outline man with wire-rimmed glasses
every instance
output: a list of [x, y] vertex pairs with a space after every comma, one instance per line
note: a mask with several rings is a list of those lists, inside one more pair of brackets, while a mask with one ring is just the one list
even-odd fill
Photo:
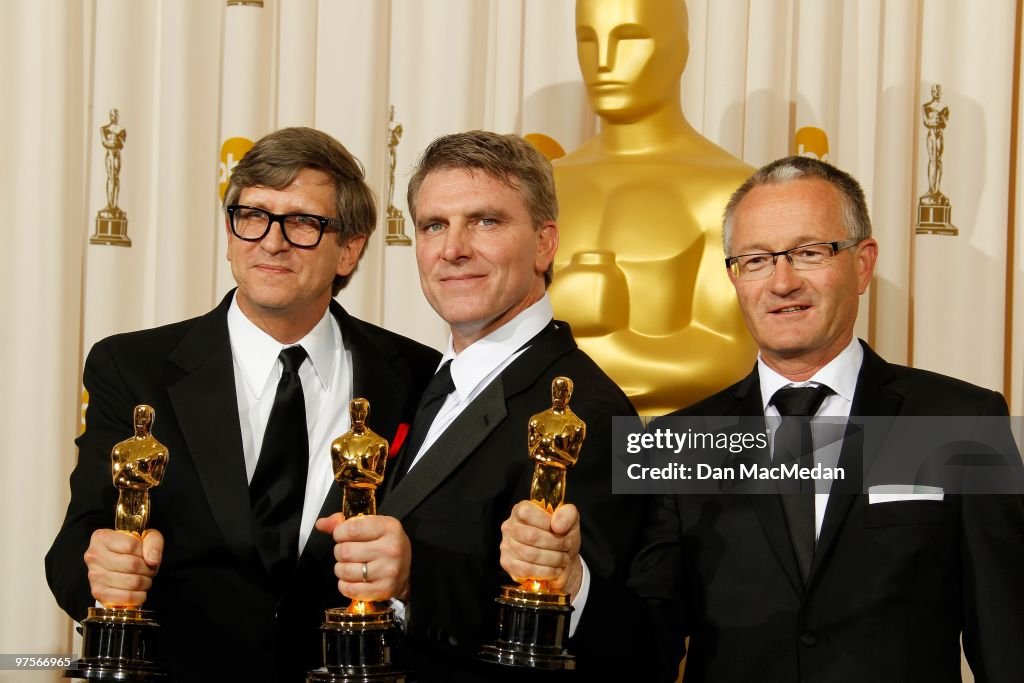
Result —
[[831, 259], [840, 251], [858, 245], [862, 240], [854, 238], [846, 240], [805, 244], [778, 252], [754, 253], [725, 258], [726, 265], [735, 279], [762, 279], [770, 277], [773, 273], [778, 257], [785, 257], [795, 270], [811, 270], [827, 267]]
[[[79, 459], [71, 480], [72, 496], [66, 520], [47, 558], [47, 577], [59, 604], [77, 621], [97, 602], [153, 608], [160, 624], [160, 657], [175, 681], [270, 680], [304, 682], [304, 672], [321, 666], [319, 629], [324, 609], [344, 604], [334, 572], [334, 541], [313, 529], [315, 520], [341, 509], [330, 458], [330, 442], [349, 429], [349, 401], [360, 396], [370, 401], [369, 426], [390, 440], [411, 422], [419, 397], [440, 358], [436, 351], [349, 316], [333, 298], [350, 281], [376, 224], [376, 203], [358, 161], [333, 137], [309, 128], [287, 128], [260, 139], [234, 169], [224, 201], [227, 255], [237, 287], [205, 316], [163, 327], [114, 337], [97, 342], [86, 361], [84, 379], [89, 398], [85, 433], [78, 439]], [[151, 404], [157, 413], [152, 434], [168, 447], [171, 462], [161, 487], [153, 493], [150, 531], [140, 539], [110, 530], [114, 505], [110, 473], [110, 448], [132, 432], [133, 406]], [[395, 571], [387, 554], [363, 565], [362, 592], [386, 600]]]
[[[860, 297], [870, 284], [878, 252], [863, 191], [851, 175], [816, 159], [790, 156], [762, 167], [733, 194], [724, 214], [725, 265], [760, 355], [751, 373], [737, 384], [671, 416], [690, 425], [739, 424], [743, 433], [769, 433], [768, 448], [752, 449], [751, 460], [771, 472], [796, 462], [807, 470], [831, 452], [848, 481], [761, 481], [717, 495], [658, 495], [646, 543], [634, 563], [633, 584], [659, 615], [666, 644], [681, 655], [684, 635], [689, 637], [685, 676], [687, 683], [706, 681], [824, 682], [960, 680], [960, 642], [979, 680], [1017, 680], [1024, 669], [1024, 542], [1024, 499], [1019, 495], [962, 495], [933, 486], [870, 485], [863, 464], [912, 454], [885, 446], [892, 432], [880, 433], [864, 416], [959, 418], [967, 423], [970, 438], [985, 423], [1019, 478], [1020, 462], [1008, 427], [1006, 400], [998, 393], [936, 374], [888, 363], [853, 335]], [[806, 426], [814, 416], [828, 416], [840, 427], [822, 440], [823, 425]], [[652, 430], [674, 424], [666, 419], [653, 422]]]

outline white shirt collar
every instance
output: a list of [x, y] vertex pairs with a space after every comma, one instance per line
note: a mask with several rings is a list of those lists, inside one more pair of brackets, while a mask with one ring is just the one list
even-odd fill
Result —
[[458, 354], [454, 353], [453, 340], [449, 338], [448, 347], [439, 366], [452, 359], [451, 373], [456, 393], [460, 401], [465, 401], [477, 386], [549, 324], [553, 317], [553, 308], [546, 292], [542, 298], [520, 313], [510, 321], [485, 337], [473, 343]]
[[[244, 315], [237, 303], [237, 297], [233, 297], [227, 317], [232, 354], [241, 371], [248, 390], [258, 399], [268, 387], [277, 385], [270, 381], [272, 376], [276, 380], [279, 375], [274, 373], [281, 350], [291, 345], [282, 344], [258, 327]], [[307, 351], [315, 376], [325, 391], [329, 388], [330, 379], [333, 375], [335, 358], [334, 350], [342, 343], [340, 330], [336, 324], [332, 324], [333, 316], [328, 308], [321, 319], [308, 334], [296, 343]]]
[[778, 389], [789, 386], [799, 387], [824, 385], [851, 404], [864, 355], [863, 348], [855, 336], [848, 345], [834, 358], [805, 382], [795, 382], [776, 372], [765, 363], [759, 352], [757, 363], [763, 410], [767, 410], [770, 400]]

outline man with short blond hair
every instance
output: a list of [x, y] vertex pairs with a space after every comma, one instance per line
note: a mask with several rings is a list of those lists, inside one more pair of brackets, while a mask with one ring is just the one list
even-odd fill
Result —
[[[424, 152], [409, 184], [409, 205], [415, 225], [417, 261], [422, 289], [429, 303], [450, 326], [449, 346], [414, 422], [405, 451], [387, 473], [378, 519], [326, 520], [338, 544], [336, 570], [344, 585], [358, 589], [362, 562], [389, 550], [374, 547], [375, 527], [387, 519], [399, 519], [403, 530], [387, 547], [400, 549], [406, 571], [396, 574], [393, 590], [405, 612], [407, 650], [411, 667], [421, 681], [528, 680], [537, 673], [524, 670], [501, 671], [473, 662], [482, 645], [494, 641], [497, 622], [496, 596], [511, 577], [543, 579], [570, 596], [578, 612], [585, 601], [589, 606], [577, 625], [574, 616], [569, 647], [582, 678], [634, 674], [644, 679], [647, 664], [642, 645], [634, 647], [642, 628], [623, 635], [613, 601], [605, 593], [610, 580], [624, 579], [644, 510], [642, 499], [611, 495], [611, 419], [617, 415], [636, 415], [625, 395], [575, 343], [568, 325], [555, 319], [545, 290], [558, 241], [557, 206], [550, 163], [519, 136], [473, 131], [438, 138]], [[587, 425], [579, 460], [568, 474], [565, 505], [550, 513], [528, 501], [534, 465], [528, 445], [528, 420], [552, 405], [552, 380], [568, 376], [575, 386], [569, 406]], [[579, 556], [581, 537], [588, 550]]]

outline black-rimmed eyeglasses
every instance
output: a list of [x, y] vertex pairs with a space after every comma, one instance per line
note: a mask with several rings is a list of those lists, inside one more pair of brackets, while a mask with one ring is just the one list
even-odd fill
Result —
[[862, 239], [850, 239], [842, 241], [822, 242], [802, 245], [786, 250], [775, 252], [765, 252], [745, 254], [725, 258], [725, 264], [734, 278], [741, 280], [754, 280], [767, 278], [773, 273], [778, 258], [783, 255], [795, 270], [812, 270], [827, 267], [837, 253], [860, 243]]
[[260, 208], [235, 204], [226, 207], [232, 233], [240, 239], [251, 242], [258, 242], [264, 239], [275, 221], [280, 224], [284, 238], [293, 246], [301, 248], [314, 248], [319, 244], [325, 230], [340, 230], [342, 223], [340, 219], [323, 217], [318, 215], [297, 213], [285, 214], [275, 214]]

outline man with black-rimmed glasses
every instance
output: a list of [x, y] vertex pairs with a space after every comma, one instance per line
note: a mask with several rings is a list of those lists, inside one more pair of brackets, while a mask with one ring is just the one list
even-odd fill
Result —
[[[77, 441], [79, 458], [71, 479], [72, 497], [65, 522], [46, 559], [47, 577], [59, 604], [77, 621], [94, 605], [140, 605], [155, 611], [160, 624], [161, 659], [176, 681], [270, 680], [303, 682], [305, 671], [321, 666], [319, 628], [324, 609], [344, 603], [334, 574], [333, 541], [313, 528], [316, 519], [340, 509], [340, 494], [334, 484], [329, 448], [332, 440], [349, 429], [348, 404], [355, 395], [369, 400], [371, 429], [390, 439], [409, 421], [440, 356], [436, 351], [351, 317], [333, 299], [354, 273], [376, 223], [375, 200], [358, 161], [333, 137], [309, 128], [287, 128], [260, 139], [235, 168], [224, 200], [227, 255], [237, 287], [205, 316], [159, 328], [111, 337], [95, 344], [86, 362], [83, 379], [90, 398], [85, 431]], [[151, 529], [141, 539], [112, 530], [115, 490], [110, 480], [110, 447], [132, 433], [132, 411], [141, 402], [155, 407], [154, 436], [169, 449], [171, 459], [162, 485], [152, 493]], [[365, 568], [368, 583], [393, 574], [386, 555]]]

